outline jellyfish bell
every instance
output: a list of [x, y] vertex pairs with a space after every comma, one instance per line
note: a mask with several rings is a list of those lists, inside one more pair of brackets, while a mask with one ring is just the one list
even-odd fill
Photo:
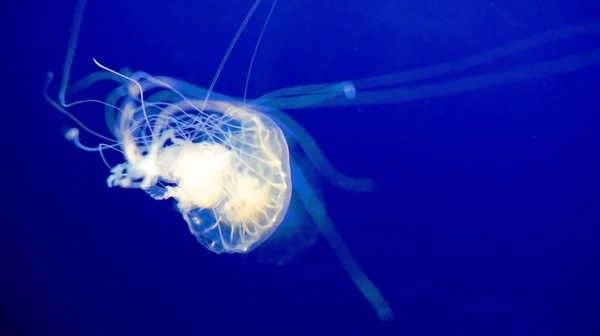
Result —
[[[268, 238], [282, 221], [288, 209], [292, 190], [288, 149], [282, 132], [269, 117], [260, 113], [239, 108], [231, 108], [241, 121], [241, 128], [229, 131], [227, 148], [220, 147], [210, 155], [201, 158], [202, 163], [211, 174], [203, 176], [201, 170], [195, 171], [184, 160], [178, 163], [189, 174], [185, 183], [191, 186], [184, 193], [184, 197], [178, 199], [180, 209], [193, 234], [206, 246], [215, 252], [240, 253], [248, 252]], [[205, 204], [194, 202], [194, 198], [205, 193], [204, 189], [210, 192], [210, 197]], [[209, 208], [213, 219], [205, 220], [201, 212]]]

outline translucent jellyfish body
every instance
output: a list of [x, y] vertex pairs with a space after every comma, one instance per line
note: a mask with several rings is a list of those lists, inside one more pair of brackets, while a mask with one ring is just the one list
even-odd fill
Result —
[[[248, 102], [244, 104], [240, 101], [212, 92], [211, 99], [207, 99], [209, 91], [185, 82], [167, 77], [154, 77], [142, 72], [119, 74], [97, 63], [106, 73], [94, 73], [70, 86], [71, 93], [83, 90], [99, 80], [110, 79], [121, 83], [102, 101], [91, 100], [62, 105], [54, 101], [46, 94], [46, 98], [59, 110], [78, 121], [65, 107], [87, 103], [101, 103], [104, 107], [106, 123], [115, 136], [113, 143], [91, 148], [80, 143], [78, 131], [70, 130], [66, 136], [84, 150], [101, 152], [107, 148], [120, 148], [126, 161], [112, 168], [107, 182], [110, 187], [139, 188], [157, 200], [174, 199], [190, 230], [203, 245], [215, 253], [248, 253], [265, 241], [275, 232], [276, 238], [269, 244], [273, 257], [281, 264], [297, 255], [313, 243], [318, 233], [324, 236], [355, 284], [376, 310], [382, 320], [390, 320], [394, 317], [391, 309], [377, 288], [356, 262], [332, 223], [318, 194], [318, 187], [311, 183], [322, 176], [337, 187], [352, 191], [371, 191], [374, 183], [367, 179], [353, 179], [341, 173], [329, 162], [312, 137], [295, 121], [280, 111]], [[338, 85], [338, 94], [345, 94], [342, 86]], [[287, 248], [287, 252], [280, 254], [281, 248]]]
[[[370, 180], [355, 180], [338, 172], [303, 128], [283, 113], [266, 106], [229, 98], [182, 81], [166, 77], [153, 77], [145, 73], [116, 72], [96, 62], [104, 71], [93, 73], [69, 85], [70, 70], [75, 51], [85, 1], [80, 1], [76, 12], [57, 102], [48, 96], [48, 88], [54, 76], [50, 72], [44, 92], [45, 98], [57, 109], [71, 118], [80, 127], [69, 130], [65, 136], [83, 150], [101, 152], [112, 148], [122, 152], [125, 162], [112, 167], [107, 182], [110, 187], [139, 188], [157, 200], [174, 199], [190, 230], [203, 245], [213, 252], [248, 253], [271, 236], [282, 221], [286, 222], [271, 245], [278, 248], [285, 244], [289, 247], [286, 257], [292, 258], [309, 246], [318, 231], [326, 237], [345, 269], [362, 293], [371, 303], [382, 320], [391, 320], [393, 316], [391, 309], [377, 288], [356, 262], [327, 215], [324, 206], [305, 176], [310, 171], [317, 172], [335, 185], [350, 190], [363, 191], [373, 189]], [[115, 139], [104, 137], [79, 121], [69, 110], [80, 104], [100, 104], [104, 106], [105, 120]], [[119, 85], [103, 100], [86, 100], [66, 103], [66, 94], [74, 94], [104, 80], [114, 81]], [[85, 146], [79, 139], [79, 128], [106, 141], [96, 147]], [[352, 97], [347, 83], [333, 85], [326, 94]], [[300, 161], [299, 153], [304, 151], [306, 160], [299, 164], [295, 158], [289, 158], [287, 138], [292, 144], [293, 154]], [[294, 197], [292, 208], [288, 210], [293, 191]]]
[[[126, 161], [112, 168], [106, 184], [111, 187], [138, 188], [146, 191], [157, 200], [174, 199], [190, 230], [202, 244], [214, 252], [241, 253], [250, 251], [267, 238], [277, 228], [288, 208], [292, 189], [287, 142], [280, 128], [267, 116], [257, 111], [238, 107], [228, 101], [190, 99], [177, 95], [177, 91], [168, 84], [141, 72], [128, 77], [99, 65], [118, 78], [123, 79], [127, 83], [116, 90], [127, 94], [111, 94], [117, 99], [104, 104], [115, 112], [115, 118], [109, 124]], [[153, 91], [169, 90], [179, 97], [177, 101], [155, 101], [152, 97]]]

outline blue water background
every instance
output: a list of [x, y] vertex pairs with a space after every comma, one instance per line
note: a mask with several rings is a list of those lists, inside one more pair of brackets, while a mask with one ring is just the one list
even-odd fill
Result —
[[[6, 184], [3, 194], [3, 312], [7, 335], [500, 335], [599, 335], [599, 312], [600, 136], [600, 67], [438, 98], [359, 108], [308, 109], [289, 112], [313, 135], [332, 162], [348, 175], [374, 178], [379, 185], [373, 193], [360, 194], [340, 191], [325, 184], [324, 195], [330, 215], [360, 264], [385, 295], [397, 316], [393, 323], [382, 323], [350, 281], [323, 239], [286, 267], [269, 267], [231, 256], [212, 254], [198, 244], [170, 202], [158, 203], [137, 190], [106, 189], [107, 172], [98, 155], [82, 152], [61, 136], [73, 124], [42, 100], [41, 90], [47, 70], [61, 71], [75, 1], [25, 1], [7, 3], [3, 71], [5, 118], [2, 163]], [[600, 3], [593, 1], [544, 0], [518, 1], [376, 0], [280, 0], [263, 40], [251, 78], [249, 96], [256, 96], [285, 86], [354, 79], [429, 65], [465, 56], [561, 26], [600, 19]], [[251, 5], [251, 1], [89, 0], [73, 69], [75, 79], [95, 70], [92, 57], [113, 68], [128, 67], [158, 75], [168, 75], [207, 86], [235, 32]], [[270, 3], [265, 1], [241, 38], [215, 89], [219, 92], [239, 96], [243, 90], [250, 55]], [[599, 38], [598, 34], [568, 40], [516, 55], [485, 67], [494, 71], [579, 52]], [[91, 109], [83, 121], [103, 131], [101, 110]]]

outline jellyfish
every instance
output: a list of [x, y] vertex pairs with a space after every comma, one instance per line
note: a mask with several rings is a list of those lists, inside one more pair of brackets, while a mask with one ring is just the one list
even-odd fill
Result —
[[[144, 190], [158, 200], [173, 199], [192, 233], [209, 249], [217, 253], [247, 253], [268, 237], [278, 226], [287, 210], [291, 194], [291, 181], [287, 143], [280, 128], [267, 116], [257, 111], [237, 106], [228, 101], [212, 100], [199, 100], [183, 97], [177, 102], [157, 102], [145, 100], [144, 95], [150, 95], [152, 88], [168, 88], [167, 84], [143, 73], [135, 73], [133, 77], [128, 77], [105, 67], [96, 61], [99, 67], [131, 82], [118, 108], [118, 118], [112, 126], [116, 144], [99, 146], [99, 152], [109, 147], [119, 149], [126, 161], [112, 167], [107, 181], [108, 187], [137, 188]], [[74, 128], [66, 134], [84, 149], [91, 150], [81, 145], [77, 132]]]
[[[116, 71], [93, 59], [101, 70], [73, 83], [68, 83], [86, 0], [81, 0], [76, 10], [57, 100], [51, 98], [48, 91], [54, 76], [49, 72], [43, 94], [50, 104], [73, 120], [78, 126], [69, 130], [64, 136], [83, 150], [99, 152], [111, 172], [106, 181], [109, 187], [134, 188], [142, 190], [158, 201], [173, 199], [190, 231], [203, 246], [215, 253], [249, 253], [271, 236], [285, 219], [295, 227], [301, 227], [308, 213], [317, 225], [318, 231], [326, 237], [344, 267], [358, 288], [371, 303], [382, 320], [392, 320], [392, 311], [380, 292], [356, 262], [330, 220], [320, 199], [316, 197], [305, 176], [309, 166], [335, 185], [348, 190], [365, 191], [372, 189], [371, 181], [350, 178], [341, 173], [329, 162], [316, 143], [302, 127], [282, 112], [268, 107], [226, 97], [213, 91], [215, 80], [207, 90], [173, 78], [162, 76], [155, 77], [144, 72]], [[104, 107], [105, 121], [113, 137], [104, 136], [82, 123], [71, 111], [75, 106], [99, 104]], [[115, 81], [117, 85], [104, 100], [91, 99], [67, 102], [67, 98], [103, 80]], [[94, 147], [85, 145], [80, 138], [80, 129], [100, 138], [104, 142]], [[122, 154], [124, 162], [111, 166], [102, 154], [111, 148]], [[305, 153], [307, 159], [300, 166], [294, 157], [300, 152]], [[284, 225], [283, 234], [298, 233]], [[292, 158], [288, 146], [288, 139], [293, 144]], [[287, 213], [300, 215], [286, 217]], [[294, 200], [289, 210], [293, 194]]]
[[[65, 109], [81, 104], [99, 102], [118, 111], [118, 119], [108, 124], [115, 138], [100, 137], [108, 142], [93, 148], [85, 146], [79, 141], [79, 129], [73, 127], [65, 136], [84, 150], [102, 152], [109, 148], [118, 149], [126, 161], [112, 167], [107, 181], [108, 187], [137, 188], [144, 190], [158, 200], [174, 199], [190, 230], [204, 246], [216, 253], [247, 253], [266, 239], [277, 228], [288, 208], [291, 195], [291, 181], [287, 143], [280, 128], [266, 115], [248, 108], [243, 108], [224, 100], [207, 99], [203, 100], [189, 99], [180, 94], [180, 100], [171, 103], [146, 101], [144, 95], [149, 95], [153, 89], [169, 89], [177, 93], [170, 85], [141, 72], [129, 77], [102, 65], [94, 59], [95, 64], [115, 78], [128, 93], [121, 97], [122, 105], [89, 100], [66, 104], [65, 98], [71, 68], [86, 0], [78, 2], [73, 25], [57, 103], [45, 95], [52, 105], [73, 119], [85, 130], [90, 130]], [[49, 72], [47, 86], [54, 76]], [[93, 84], [89, 79], [81, 83]]]

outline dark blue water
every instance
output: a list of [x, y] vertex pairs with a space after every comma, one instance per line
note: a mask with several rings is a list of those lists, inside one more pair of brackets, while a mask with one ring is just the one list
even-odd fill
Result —
[[[82, 152], [61, 136], [73, 123], [42, 100], [42, 86], [48, 70], [60, 72], [66, 49], [75, 1], [27, 1], [6, 3], [3, 53], [4, 133], [2, 163], [5, 185], [2, 198], [2, 335], [529, 335], [600, 335], [600, 294], [599, 230], [600, 216], [600, 103], [599, 66], [436, 98], [372, 106], [297, 110], [288, 112], [311, 133], [334, 164], [349, 175], [374, 178], [379, 185], [373, 193], [346, 193], [323, 183], [328, 212], [357, 259], [394, 309], [395, 321], [382, 324], [339, 265], [329, 246], [322, 240], [283, 268], [261, 265], [233, 256], [211, 254], [196, 241], [171, 203], [154, 201], [138, 190], [107, 189], [105, 183], [108, 172], [97, 154]], [[249, 96], [257, 96], [285, 86], [357, 79], [435, 64], [476, 53], [555, 28], [600, 19], [600, 3], [592, 1], [544, 0], [521, 1], [361, 0], [280, 0], [261, 44], [250, 81]], [[113, 68], [129, 67], [159, 75], [168, 75], [206, 86], [253, 1], [89, 0], [73, 69], [76, 79], [96, 70], [92, 57]], [[239, 97], [243, 91], [249, 59], [271, 1], [264, 1], [242, 37], [214, 90]], [[486, 73], [570, 55], [600, 47], [600, 33], [563, 40], [511, 56], [476, 71]], [[92, 110], [81, 118], [100, 130], [104, 117]], [[469, 69], [454, 78], [473, 74]]]

